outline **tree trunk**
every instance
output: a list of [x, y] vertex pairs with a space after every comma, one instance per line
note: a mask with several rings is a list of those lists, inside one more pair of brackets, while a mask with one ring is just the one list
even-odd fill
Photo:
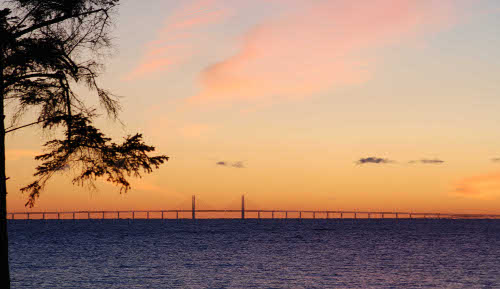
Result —
[[3, 56], [3, 49], [0, 49], [0, 244], [1, 248], [0, 264], [1, 269], [0, 273], [2, 276], [0, 283], [0, 288], [10, 289], [9, 257], [8, 256], [8, 243], [7, 220], [7, 202], [6, 198], [7, 194], [6, 182], [5, 151], [5, 130], [4, 99], [4, 81], [3, 76], [4, 69]]

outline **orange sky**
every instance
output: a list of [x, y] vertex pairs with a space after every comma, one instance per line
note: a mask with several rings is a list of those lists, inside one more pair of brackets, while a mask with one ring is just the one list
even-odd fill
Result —
[[[144, 133], [147, 141], [172, 158], [169, 162], [151, 175], [132, 181], [133, 188], [127, 195], [120, 195], [117, 188], [99, 181], [97, 191], [70, 185], [71, 169], [52, 179], [33, 210], [169, 209], [190, 208], [191, 195], [197, 195], [200, 208], [239, 208], [241, 194], [246, 194], [249, 208], [266, 209], [384, 210], [500, 213], [500, 151], [498, 82], [500, 73], [499, 3], [491, 0], [396, 1], [292, 0], [225, 1], [221, 0], [150, 1], [147, 7], [130, 0], [121, 5], [115, 32], [116, 55], [106, 62], [107, 70], [100, 81], [122, 98], [124, 127], [104, 118], [98, 120], [99, 126], [116, 138], [138, 131]], [[24, 211], [25, 196], [18, 189], [29, 183], [37, 163], [33, 160], [47, 136], [33, 128], [7, 136], [8, 211]]]

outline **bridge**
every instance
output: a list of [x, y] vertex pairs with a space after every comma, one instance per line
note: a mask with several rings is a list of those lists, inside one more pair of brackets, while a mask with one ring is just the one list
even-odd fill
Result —
[[195, 196], [192, 196], [192, 206], [191, 210], [180, 209], [166, 210], [97, 210], [63, 211], [46, 211], [8, 212], [8, 219], [13, 220], [24, 220], [39, 219], [43, 220], [52, 219], [70, 219], [74, 220], [85, 219], [153, 219], [188, 219], [184, 217], [187, 213], [190, 219], [197, 220], [197, 214], [204, 213], [218, 214], [223, 213], [232, 213], [240, 216], [232, 219], [240, 218], [243, 219], [356, 219], [360, 218], [367, 219], [462, 219], [500, 219], [500, 214], [474, 214], [452, 213], [420, 212], [388, 211], [355, 211], [333, 210], [266, 210], [246, 209], [244, 195], [241, 199], [241, 209], [196, 209], [196, 201]]

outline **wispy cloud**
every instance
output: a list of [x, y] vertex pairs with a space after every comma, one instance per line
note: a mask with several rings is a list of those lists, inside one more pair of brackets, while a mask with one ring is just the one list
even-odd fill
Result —
[[500, 158], [492, 158], [491, 161], [494, 162], [500, 162]]
[[445, 161], [438, 159], [422, 159], [418, 160], [413, 160], [408, 162], [412, 164], [418, 163], [425, 164], [443, 164]]
[[246, 34], [242, 48], [238, 53], [206, 68], [200, 75], [201, 92], [189, 99], [190, 103], [204, 104], [237, 101], [255, 102], [287, 98], [300, 98], [335, 87], [367, 81], [373, 73], [376, 58], [370, 56], [374, 49], [395, 44], [418, 34], [426, 34], [441, 31], [453, 23], [454, 9], [454, 2], [450, 0], [430, 1], [399, 0], [343, 1], [307, 1], [299, 1], [302, 5], [302, 9], [260, 24]]
[[243, 161], [230, 162], [224, 161], [219, 161], [215, 163], [217, 166], [221, 166], [237, 168], [246, 168], [246, 167]]
[[372, 157], [365, 157], [367, 158], [362, 158], [357, 161], [356, 163], [360, 165], [367, 164], [384, 164], [391, 163], [395, 162], [391, 160], [386, 158]]
[[[379, 164], [396, 163], [396, 161], [385, 158], [375, 157], [371, 156], [373, 157], [368, 157], [359, 159], [359, 160], [355, 162], [360, 165], [367, 164]], [[445, 161], [438, 159], [422, 159], [418, 160], [412, 160], [407, 162], [410, 164], [419, 164], [417, 163], [424, 164], [443, 164]]]
[[157, 72], [164, 71], [183, 63], [193, 56], [197, 49], [194, 45], [191, 40], [195, 39], [200, 35], [202, 30], [208, 25], [222, 22], [232, 15], [231, 10], [217, 5], [219, 1], [213, 0], [194, 0], [182, 5], [168, 15], [164, 25], [159, 31], [156, 39], [144, 46], [145, 53], [140, 61], [133, 70], [125, 76], [124, 80], [131, 80], [147, 76]]
[[231, 166], [237, 168], [245, 168], [245, 166], [243, 162], [241, 161], [236, 161], [238, 162], [234, 162]]

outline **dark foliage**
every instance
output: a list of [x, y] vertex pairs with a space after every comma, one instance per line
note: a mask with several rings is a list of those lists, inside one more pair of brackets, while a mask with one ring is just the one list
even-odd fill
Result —
[[51, 176], [70, 167], [75, 176], [72, 182], [79, 185], [88, 184], [93, 186], [93, 181], [101, 177], [121, 187], [120, 192], [127, 192], [130, 188], [127, 176], [139, 177], [141, 173], [149, 173], [167, 160], [166, 156], [148, 156], [155, 148], [145, 144], [140, 134], [127, 137], [121, 145], [114, 143], [92, 124], [96, 109], [85, 105], [83, 98], [75, 92], [75, 88], [83, 84], [95, 95], [108, 115], [116, 119], [120, 109], [117, 97], [99, 86], [97, 79], [103, 69], [99, 59], [109, 51], [110, 45], [109, 33], [112, 26], [110, 18], [118, 4], [118, 0], [16, 0], [5, 2], [6, 7], [0, 10], [0, 42], [3, 100], [13, 107], [12, 125], [6, 132], [16, 130], [19, 122], [27, 111], [35, 111], [38, 117], [30, 124], [39, 124], [41, 129], [48, 130], [65, 137], [48, 141], [45, 145], [46, 153], [35, 158], [43, 163], [36, 168], [36, 180], [21, 190], [30, 196], [26, 205], [32, 207], [44, 186]]
[[122, 144], [112, 143], [110, 138], [105, 137], [102, 132], [90, 125], [90, 120], [80, 115], [75, 115], [72, 120], [72, 124], [66, 134], [66, 138], [62, 140], [57, 139], [46, 142], [45, 147], [49, 149], [48, 153], [37, 156], [36, 159], [44, 162], [37, 167], [35, 175], [38, 179], [21, 190], [29, 193], [28, 206], [32, 207], [46, 181], [56, 172], [77, 168], [78, 173], [73, 179], [73, 183], [81, 185], [86, 183], [92, 185], [94, 180], [101, 177], [121, 187], [120, 192], [125, 192], [130, 189], [130, 185], [126, 178], [128, 176], [141, 177], [141, 172], [149, 173], [169, 159], [165, 156], [148, 157], [147, 153], [154, 151], [154, 147], [146, 145], [142, 140], [141, 134], [126, 137]]

